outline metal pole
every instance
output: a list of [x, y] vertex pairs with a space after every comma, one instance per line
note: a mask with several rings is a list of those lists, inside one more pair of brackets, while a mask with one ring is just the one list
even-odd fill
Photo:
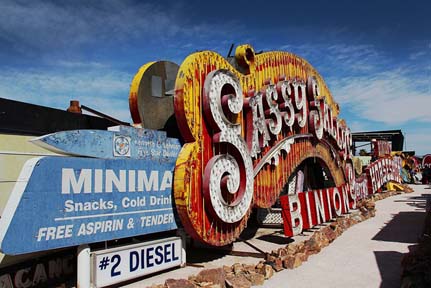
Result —
[[90, 276], [90, 267], [91, 269], [90, 260], [90, 247], [86, 244], [78, 246], [77, 251], [77, 288], [90, 288], [91, 283]]
[[84, 105], [81, 105], [81, 109], [85, 110], [96, 115], [106, 119], [118, 125], [130, 126], [130, 124], [126, 122], [121, 121], [103, 113], [95, 110], [91, 108]]
[[407, 136], [405, 132], [404, 141], [404, 151], [407, 151], [407, 139], [406, 141]]
[[182, 245], [181, 252], [181, 266], [182, 268], [186, 266], [186, 247], [187, 235], [184, 229], [180, 228], [178, 229], [177, 230], [177, 236], [181, 238]]

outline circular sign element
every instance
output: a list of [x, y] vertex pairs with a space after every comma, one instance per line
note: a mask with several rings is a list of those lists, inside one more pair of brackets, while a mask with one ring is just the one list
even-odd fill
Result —
[[114, 156], [130, 156], [130, 139], [129, 137], [121, 136], [115, 136], [114, 141]]

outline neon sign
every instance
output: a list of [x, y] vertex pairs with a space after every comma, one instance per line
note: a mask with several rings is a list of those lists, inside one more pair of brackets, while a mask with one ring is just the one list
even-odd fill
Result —
[[367, 167], [366, 172], [358, 178], [354, 177], [353, 167], [351, 163], [346, 164], [346, 171], [347, 183], [339, 187], [335, 187], [308, 191], [302, 191], [294, 195], [281, 196], [280, 200], [282, 208], [282, 214], [284, 221], [284, 232], [286, 236], [291, 236], [299, 234], [302, 230], [311, 228], [317, 225], [330, 220], [347, 213], [352, 209], [355, 209], [357, 201], [365, 198], [369, 195], [376, 193], [385, 183], [392, 182], [402, 183], [400, 174], [401, 162], [401, 158], [392, 158], [386, 157], [376, 161]]
[[[163, 61], [143, 65], [133, 81], [129, 100], [132, 118], [138, 123], [159, 128], [161, 124], [152, 123], [154, 112], [151, 106], [163, 95], [167, 97], [173, 93], [173, 112], [181, 137], [185, 142], [177, 159], [174, 174], [174, 198], [179, 217], [186, 231], [195, 239], [211, 245], [222, 246], [233, 242], [245, 227], [253, 207], [270, 208], [286, 189], [292, 175], [310, 159], [324, 167], [333, 183], [332, 191], [346, 191], [347, 196], [339, 196], [351, 203], [374, 192], [382, 179], [372, 167], [369, 174], [356, 179], [351, 162], [351, 133], [344, 120], [338, 118], [339, 108], [320, 74], [304, 59], [288, 52], [269, 52], [256, 54], [250, 45], [242, 45], [236, 48], [235, 56], [227, 59], [214, 52], [204, 51], [190, 54], [179, 67]], [[167, 80], [158, 93], [149, 94], [148, 79], [152, 79], [153, 69], [159, 78], [164, 79], [176, 72], [176, 81]], [[148, 102], [151, 113], [146, 113], [142, 105]], [[377, 169], [383, 169], [390, 163], [378, 164]], [[165, 110], [169, 111], [171, 105], [167, 105]], [[175, 82], [174, 89], [168, 86]], [[370, 193], [369, 187], [374, 187]]]
[[235, 240], [244, 228], [253, 206], [263, 208], [272, 206], [287, 182], [288, 178], [306, 158], [316, 158], [325, 163], [338, 187], [346, 183], [343, 164], [351, 158], [351, 133], [343, 120], [337, 119], [339, 110], [322, 78], [313, 67], [302, 58], [287, 52], [270, 52], [257, 55], [248, 44], [237, 48], [232, 64], [218, 54], [208, 51], [195, 53], [186, 58], [179, 68], [175, 86], [174, 106], [175, 114], [181, 134], [185, 141], [176, 163], [174, 182], [175, 201], [180, 218], [187, 232], [195, 238], [206, 243], [219, 246], [228, 244]]

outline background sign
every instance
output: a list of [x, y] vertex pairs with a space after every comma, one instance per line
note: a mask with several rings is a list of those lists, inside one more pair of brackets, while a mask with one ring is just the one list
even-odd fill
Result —
[[76, 249], [67, 249], [57, 253], [50, 253], [49, 255], [41, 257], [33, 257], [17, 264], [7, 266], [0, 269], [0, 288], [45, 287], [63, 287], [70, 287], [76, 283]]
[[19, 254], [109, 240], [170, 230], [177, 228], [173, 212], [172, 185], [174, 164], [181, 145], [171, 145], [166, 154], [145, 159], [98, 159], [67, 157], [48, 157], [34, 158], [26, 162], [0, 220], [0, 248], [4, 254]]
[[176, 158], [178, 153], [177, 150], [181, 148], [178, 139], [166, 137], [166, 132], [124, 126], [109, 127], [109, 130], [77, 130], [57, 132], [32, 139], [33, 143], [54, 152], [74, 156], [82, 156], [98, 158], [111, 159], [122, 157], [127, 158], [159, 160], [168, 157]]
[[182, 244], [181, 239], [176, 237], [150, 242], [144, 244], [137, 244], [95, 252], [92, 256], [93, 266], [93, 285], [96, 287], [102, 287], [118, 283], [181, 265], [186, 260], [182, 258]]
[[431, 154], [428, 154], [424, 155], [422, 162], [422, 168], [431, 168]]

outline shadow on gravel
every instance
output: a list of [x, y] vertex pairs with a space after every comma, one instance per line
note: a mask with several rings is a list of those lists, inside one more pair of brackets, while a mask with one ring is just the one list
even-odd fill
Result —
[[257, 237], [257, 239], [281, 245], [286, 245], [295, 241], [292, 238], [273, 234], [274, 235], [264, 235]]
[[381, 277], [382, 281], [380, 287], [381, 288], [385, 288], [400, 287], [401, 279], [401, 267], [400, 263], [404, 254], [399, 252], [393, 251], [374, 251], [375, 257], [377, 262]]
[[372, 239], [373, 240], [393, 242], [406, 243], [417, 243], [421, 233], [426, 214], [424, 210], [423, 212], [401, 212], [395, 215], [390, 222], [385, 225]]
[[431, 202], [431, 194], [423, 194], [419, 196], [414, 196], [410, 197], [406, 200], [396, 200], [393, 202], [403, 202], [408, 204], [408, 205], [416, 207], [420, 209], [425, 209], [427, 205], [427, 203]]
[[[243, 242], [254, 250], [253, 252], [245, 252], [238, 250], [234, 250], [232, 244], [220, 247], [209, 246], [207, 245], [195, 242], [190, 243], [187, 248], [187, 264], [191, 266], [198, 266], [204, 263], [216, 260], [224, 257], [228, 255], [263, 258], [266, 251], [262, 251], [257, 247], [250, 243], [250, 240], [256, 237], [257, 232], [259, 228], [253, 221], [250, 221], [248, 227], [243, 230], [237, 240], [239, 242]], [[286, 244], [293, 241], [292, 239], [275, 235], [264, 235], [257, 237], [265, 241], [277, 243], [282, 241]], [[276, 235], [276, 232], [272, 233]]]
[[397, 200], [394, 202], [404, 202], [411, 206], [417, 207], [417, 211], [403, 212], [393, 215], [392, 220], [383, 227], [372, 239], [382, 241], [406, 243], [417, 243], [422, 231], [423, 224], [425, 220], [426, 213], [425, 212], [427, 205], [431, 200], [431, 194], [421, 194], [423, 195], [409, 197], [404, 200]]
[[189, 266], [194, 266], [194, 264], [199, 265], [208, 262], [216, 260], [222, 258], [231, 253], [231, 247], [227, 246], [228, 247], [216, 247], [216, 248], [208, 246], [209, 247], [203, 247], [200, 245], [201, 247], [197, 247], [193, 246], [191, 247], [187, 247], [187, 265], [192, 264]]
[[244, 240], [249, 240], [255, 237], [257, 232], [259, 228], [257, 224], [251, 219], [251, 221], [250, 219], [248, 225], [242, 232], [239, 238], [243, 239]]

